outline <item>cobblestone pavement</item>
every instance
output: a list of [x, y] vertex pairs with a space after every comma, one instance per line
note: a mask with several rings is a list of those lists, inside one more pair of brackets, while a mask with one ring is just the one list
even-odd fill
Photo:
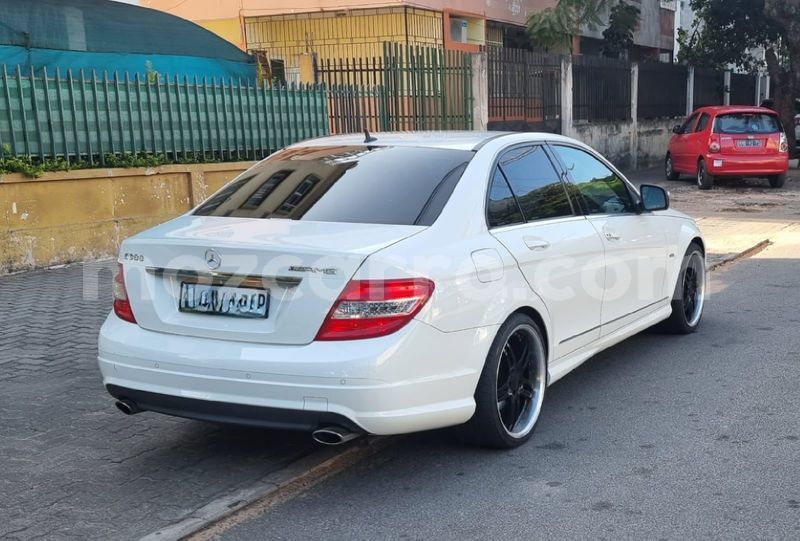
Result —
[[667, 188], [670, 192], [672, 206], [696, 218], [705, 217], [727, 218], [736, 222], [753, 221], [784, 221], [793, 222], [800, 220], [800, 170], [790, 170], [785, 186], [779, 190], [771, 188], [765, 179], [719, 179], [712, 190], [702, 191], [697, 188], [695, 179], [682, 175], [679, 181], [666, 181], [660, 167], [638, 171], [626, 175], [632, 182], [638, 185], [644, 183], [657, 184]]
[[118, 412], [103, 388], [96, 364], [96, 334], [110, 307], [112, 263], [79, 265], [0, 277], [0, 485], [0, 539], [134, 539], [180, 519], [211, 500], [239, 489], [315, 449], [308, 435], [218, 426], [148, 413], [127, 417]]

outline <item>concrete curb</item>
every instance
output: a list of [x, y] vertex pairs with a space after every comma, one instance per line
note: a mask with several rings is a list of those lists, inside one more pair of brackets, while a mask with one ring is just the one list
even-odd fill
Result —
[[715, 270], [723, 266], [741, 259], [753, 256], [762, 251], [772, 244], [774, 243], [769, 239], [765, 239], [742, 251], [728, 256], [719, 261], [707, 266], [707, 271], [710, 272]]
[[184, 519], [142, 537], [139, 541], [177, 541], [183, 539], [195, 541], [211, 539], [232, 527], [260, 515], [273, 506], [286, 501], [307, 489], [355, 464], [361, 460], [382, 450], [398, 438], [366, 437], [344, 448], [329, 447], [305, 456], [260, 479], [253, 484], [236, 492], [219, 498], [203, 506]]

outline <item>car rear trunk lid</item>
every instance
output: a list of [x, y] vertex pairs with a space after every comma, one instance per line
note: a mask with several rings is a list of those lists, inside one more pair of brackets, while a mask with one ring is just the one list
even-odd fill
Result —
[[[277, 344], [305, 344], [311, 342], [338, 295], [365, 259], [372, 253], [425, 229], [421, 226], [319, 222], [275, 219], [261, 220], [186, 215], [126, 240], [119, 254], [125, 268], [125, 279], [132, 308], [139, 326], [150, 330], [198, 337]], [[227, 315], [186, 312], [179, 308], [182, 283], [193, 283], [197, 281], [263, 289], [269, 292], [268, 317], [234, 317]]]
[[761, 155], [778, 153], [780, 149], [780, 122], [776, 115], [764, 112], [743, 111], [723, 114], [716, 117], [714, 121], [714, 136], [719, 137], [720, 147], [720, 153], [726, 155]]

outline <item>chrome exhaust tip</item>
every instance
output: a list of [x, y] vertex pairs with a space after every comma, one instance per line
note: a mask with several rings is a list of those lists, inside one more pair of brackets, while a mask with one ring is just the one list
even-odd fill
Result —
[[317, 443], [334, 446], [343, 444], [357, 438], [360, 434], [352, 432], [346, 428], [335, 426], [330, 426], [312, 432], [312, 437]]
[[122, 399], [115, 402], [115, 406], [123, 413], [127, 415], [131, 415], [139, 413], [142, 411], [136, 404], [135, 402], [126, 399]]

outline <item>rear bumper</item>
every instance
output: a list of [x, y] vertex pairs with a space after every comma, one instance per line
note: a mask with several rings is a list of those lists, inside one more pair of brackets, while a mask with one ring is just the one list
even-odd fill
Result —
[[714, 176], [765, 176], [785, 173], [788, 169], [789, 165], [788, 160], [788, 155], [774, 156], [735, 156], [719, 154], [713, 154], [706, 157], [707, 170]]
[[110, 384], [105, 387], [109, 394], [115, 398], [134, 402], [141, 410], [161, 413], [174, 416], [211, 422], [215, 422], [281, 430], [294, 430], [313, 431], [321, 427], [337, 425], [356, 431], [362, 430], [344, 416], [328, 412], [302, 411], [204, 400], [151, 392]]
[[496, 329], [492, 327], [445, 333], [418, 321], [413, 321], [399, 332], [383, 338], [345, 342], [315, 342], [300, 346], [275, 346], [172, 335], [150, 331], [122, 321], [111, 314], [101, 329], [98, 360], [105, 387], [115, 397], [133, 399], [142, 409], [196, 419], [286, 429], [311, 430], [330, 424], [345, 424], [349, 428], [380, 435], [404, 433], [450, 426], [466, 422], [474, 412], [474, 390]]

